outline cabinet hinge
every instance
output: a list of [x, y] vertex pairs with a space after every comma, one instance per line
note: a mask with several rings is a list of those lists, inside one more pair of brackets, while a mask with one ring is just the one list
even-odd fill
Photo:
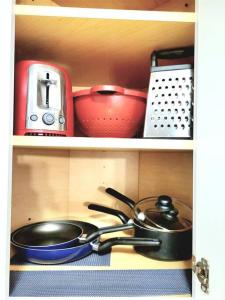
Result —
[[201, 257], [201, 261], [196, 262], [196, 260], [195, 256], [193, 256], [192, 261], [192, 269], [194, 273], [195, 273], [201, 285], [201, 288], [204, 293], [208, 293], [209, 291], [209, 265], [206, 259], [202, 258]]

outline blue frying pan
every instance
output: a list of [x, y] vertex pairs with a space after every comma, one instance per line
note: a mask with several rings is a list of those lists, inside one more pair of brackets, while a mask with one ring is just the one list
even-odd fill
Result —
[[13, 245], [17, 245], [21, 247], [47, 250], [54, 249], [65, 248], [91, 242], [95, 240], [102, 234], [125, 230], [132, 228], [132, 224], [130, 227], [124, 225], [103, 227], [99, 229], [99, 228], [91, 224], [89, 229], [84, 232], [84, 222], [81, 222], [66, 220], [62, 221], [49, 221], [39, 222], [27, 225], [19, 228], [11, 234], [11, 241]]
[[[92, 224], [84, 222], [76, 221], [68, 221], [69, 223], [80, 226], [83, 230], [84, 234], [89, 234], [87, 235], [95, 238], [90, 241], [83, 242], [79, 244], [75, 241], [70, 247], [58, 248], [58, 249], [50, 247], [49, 249], [43, 248], [34, 248], [20, 245], [16, 243], [11, 240], [11, 242], [20, 257], [29, 262], [40, 264], [45, 264], [49, 265], [56, 264], [60, 264], [78, 260], [90, 254], [94, 251], [98, 253], [104, 253], [110, 250], [112, 246], [119, 245], [125, 245], [154, 246], [152, 245], [158, 246], [159, 245], [158, 241], [148, 239], [144, 238], [112, 238], [102, 242], [99, 241], [98, 236], [101, 234], [98, 234], [96, 239], [96, 232], [102, 231]], [[117, 229], [123, 226], [111, 226], [110, 228], [114, 227], [118, 231]], [[128, 227], [126, 224], [126, 230]]]

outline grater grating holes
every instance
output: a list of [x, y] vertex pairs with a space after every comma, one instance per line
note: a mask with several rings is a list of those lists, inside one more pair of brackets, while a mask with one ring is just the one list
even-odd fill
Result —
[[[151, 105], [150, 112], [155, 119], [150, 119], [153, 124], [149, 124], [149, 128], [155, 129], [152, 137], [169, 137], [171, 132], [171, 137], [189, 137], [191, 133], [188, 128], [189, 122], [191, 125], [192, 109], [192, 96], [193, 98], [192, 83], [189, 81], [192, 80], [192, 75], [186, 73], [191, 71], [178, 70], [180, 71], [176, 70], [177, 74], [173, 77], [172, 71], [164, 72], [164, 76], [162, 76], [163, 72], [153, 73], [151, 82], [152, 86], [150, 86], [151, 93], [150, 97]], [[156, 88], [152, 91], [153, 86]], [[160, 116], [162, 118], [157, 118]]]

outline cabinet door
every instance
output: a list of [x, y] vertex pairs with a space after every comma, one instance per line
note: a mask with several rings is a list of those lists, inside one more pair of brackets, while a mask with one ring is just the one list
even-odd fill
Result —
[[11, 139], [12, 135], [13, 97], [13, 74], [14, 66], [13, 62], [14, 60], [13, 55], [14, 49], [14, 28], [13, 1], [5, 1], [1, 0], [0, 3], [0, 67], [0, 105], [1, 119], [0, 142], [1, 148], [0, 163], [1, 185], [0, 214], [1, 241], [0, 258], [0, 299], [6, 299], [8, 292], [8, 280], [9, 258], [10, 217], [11, 186], [11, 156], [12, 152]]
[[206, 299], [212, 300], [219, 299], [224, 299], [225, 295], [225, 199], [225, 116], [225, 77], [224, 73], [225, 69], [225, 36], [224, 32], [225, 24], [225, 0], [219, 0], [212, 1], [208, 0], [203, 1], [199, 0], [197, 4], [196, 48], [196, 57], [195, 66], [197, 66], [195, 80], [197, 88], [195, 92], [195, 122], [196, 126], [194, 152], [194, 213], [194, 254], [198, 262], [202, 257], [208, 261], [209, 267], [209, 291], [207, 295], [201, 291], [200, 284], [194, 275], [193, 289], [194, 298], [199, 300]]

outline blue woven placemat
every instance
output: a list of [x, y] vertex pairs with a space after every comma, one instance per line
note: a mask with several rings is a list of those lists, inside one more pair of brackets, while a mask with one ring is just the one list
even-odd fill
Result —
[[191, 294], [191, 269], [183, 270], [172, 269], [174, 270], [85, 270], [81, 271], [76, 270], [70, 271], [10, 271], [10, 296], [17, 296], [23, 297], [27, 296], [34, 297], [62, 296], [66, 297], [71, 296], [99, 296], [103, 297], [112, 296], [129, 296], [133, 297], [142, 296], [176, 295]]
[[[82, 259], [75, 261], [62, 264], [65, 266], [110, 266], [110, 260], [111, 254], [109, 253], [103, 255], [95, 254], [97, 253], [92, 253], [92, 254], [82, 258]], [[15, 256], [11, 258], [11, 265], [34, 265], [34, 264], [27, 262], [20, 258], [19, 256], [15, 255]]]

